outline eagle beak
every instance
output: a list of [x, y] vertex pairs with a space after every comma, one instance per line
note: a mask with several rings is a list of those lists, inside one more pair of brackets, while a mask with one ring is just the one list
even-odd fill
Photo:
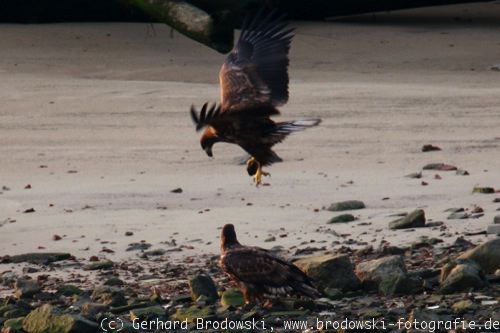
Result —
[[206, 153], [209, 157], [213, 157], [213, 155], [211, 147], [207, 147], [204, 149]]

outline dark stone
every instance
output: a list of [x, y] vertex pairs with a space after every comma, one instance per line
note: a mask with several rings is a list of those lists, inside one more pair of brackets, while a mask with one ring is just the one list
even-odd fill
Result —
[[127, 303], [124, 292], [116, 287], [104, 286], [95, 288], [91, 296], [92, 301], [116, 307], [126, 305]]
[[124, 285], [124, 281], [116, 277], [112, 277], [108, 279], [102, 284], [109, 286], [122, 286]]
[[425, 217], [425, 212], [421, 209], [417, 209], [406, 216], [402, 218], [393, 221], [389, 223], [389, 228], [393, 230], [411, 228], [425, 227], [426, 218]]
[[130, 311], [130, 316], [131, 320], [137, 319], [142, 322], [143, 321], [154, 321], [158, 320], [160, 321], [164, 321], [168, 318], [167, 317], [165, 309], [158, 305], [154, 306], [150, 306], [150, 307], [134, 309]]
[[355, 273], [364, 286], [369, 289], [377, 289], [381, 281], [393, 276], [405, 276], [407, 273], [403, 257], [398, 255], [394, 255], [359, 263], [356, 267]]
[[7, 256], [5, 262], [16, 263], [26, 262], [34, 264], [47, 264], [58, 261], [70, 259], [72, 254], [66, 253], [27, 253], [23, 254], [11, 256]]
[[84, 291], [76, 286], [68, 284], [64, 284], [64, 285], [59, 286], [57, 290], [57, 293], [64, 296], [81, 295], [85, 292]]
[[153, 244], [148, 243], [144, 243], [140, 242], [142, 243], [133, 243], [129, 244], [126, 250], [127, 251], [145, 250], [149, 249], [152, 245]]
[[440, 151], [441, 149], [440, 147], [432, 145], [433, 144], [425, 144], [424, 146], [423, 144], [421, 151], [422, 149], [422, 153], [423, 152]]
[[101, 261], [93, 262], [84, 267], [85, 270], [109, 270], [113, 268], [114, 264], [111, 260], [105, 260]]
[[40, 286], [36, 280], [23, 279], [19, 278], [15, 283], [15, 295], [18, 299], [25, 298], [30, 298], [41, 291], [41, 290]]
[[442, 274], [444, 278], [441, 284], [440, 292], [444, 294], [450, 294], [460, 292], [466, 292], [475, 289], [480, 289], [486, 286], [487, 283], [483, 274], [479, 266], [471, 260], [457, 260], [456, 264], [449, 272], [446, 277]]
[[465, 219], [469, 218], [469, 214], [465, 212], [455, 212], [457, 213], [452, 213], [446, 218], [451, 220], [456, 219]]
[[82, 305], [81, 309], [82, 315], [88, 318], [92, 319], [96, 319], [98, 315], [98, 314], [106, 312], [109, 308], [109, 306], [104, 304], [98, 303], [93, 303], [87, 302]]
[[420, 293], [422, 289], [422, 280], [416, 277], [408, 275], [398, 275], [391, 275], [384, 279], [380, 282], [378, 287], [380, 293], [386, 296], [401, 295], [408, 295]]
[[332, 211], [337, 211], [354, 210], [363, 209], [367, 206], [361, 201], [355, 200], [348, 200], [350, 201], [345, 201], [341, 202], [333, 203], [327, 208], [327, 210]]
[[191, 295], [193, 300], [197, 300], [201, 296], [205, 296], [209, 302], [215, 302], [218, 298], [217, 289], [211, 277], [205, 274], [201, 274], [196, 276], [195, 276], [189, 280], [189, 284]]
[[330, 224], [335, 223], [339, 223], [350, 222], [356, 220], [356, 218], [351, 214], [342, 214], [331, 218], [327, 223]]
[[491, 187], [474, 187], [473, 189], [473, 193], [491, 194], [495, 193], [495, 189]]
[[457, 167], [443, 163], [431, 163], [426, 165], [422, 168], [425, 170], [448, 171], [453, 171], [457, 170]]

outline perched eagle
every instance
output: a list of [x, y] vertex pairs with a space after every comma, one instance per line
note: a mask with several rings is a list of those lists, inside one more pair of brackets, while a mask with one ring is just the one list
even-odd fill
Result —
[[205, 128], [201, 138], [201, 148], [212, 158], [212, 146], [218, 142], [236, 143], [252, 156], [247, 162], [248, 175], [253, 176], [256, 186], [260, 184], [263, 175], [270, 175], [262, 170], [262, 167], [282, 160], [271, 148], [276, 144], [284, 140], [290, 133], [302, 130], [319, 124], [321, 119], [313, 119], [282, 122], [275, 122], [269, 117], [280, 113], [276, 107], [283, 105], [287, 102], [289, 77], [287, 71], [289, 63], [288, 54], [293, 34], [293, 28], [286, 28], [288, 23], [283, 16], [276, 17], [274, 11], [266, 14], [262, 10], [252, 19], [246, 18], [237, 44], [227, 57], [221, 68], [219, 75], [221, 90], [221, 105], [205, 103], [199, 113], [192, 105], [191, 116], [198, 131]]
[[243, 293], [246, 303], [254, 303], [257, 301], [263, 301], [265, 295], [285, 295], [293, 292], [313, 298], [317, 298], [322, 295], [313, 285], [311, 279], [296, 266], [281, 259], [275, 256], [267, 250], [257, 247], [242, 246], [237, 239], [233, 224], [226, 224], [223, 228], [221, 235], [221, 250], [220, 265], [222, 270], [235, 282], [236, 282]]

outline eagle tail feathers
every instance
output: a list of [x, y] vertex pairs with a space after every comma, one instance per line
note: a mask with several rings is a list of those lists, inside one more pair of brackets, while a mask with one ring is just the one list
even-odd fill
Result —
[[296, 283], [292, 283], [292, 288], [298, 292], [312, 299], [316, 299], [322, 297], [322, 293], [312, 286], [304, 282], [294, 282]]
[[296, 132], [304, 130], [308, 128], [316, 126], [321, 123], [321, 119], [317, 118], [318, 119], [303, 119], [287, 122], [281, 122], [276, 124], [276, 128], [274, 129], [273, 134], [278, 134], [287, 135]]

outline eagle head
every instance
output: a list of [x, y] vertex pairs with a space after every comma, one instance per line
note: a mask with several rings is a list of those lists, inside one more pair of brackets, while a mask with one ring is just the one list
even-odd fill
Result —
[[207, 127], [209, 128], [206, 128], [200, 140], [200, 143], [202, 148], [206, 153], [209, 157], [213, 157], [212, 148], [214, 144], [220, 141], [220, 139], [217, 134], [215, 130], [211, 127]]
[[232, 224], [225, 224], [223, 228], [221, 234], [221, 249], [225, 249], [232, 246], [232, 245], [236, 245], [239, 244], [235, 231], [234, 225]]

